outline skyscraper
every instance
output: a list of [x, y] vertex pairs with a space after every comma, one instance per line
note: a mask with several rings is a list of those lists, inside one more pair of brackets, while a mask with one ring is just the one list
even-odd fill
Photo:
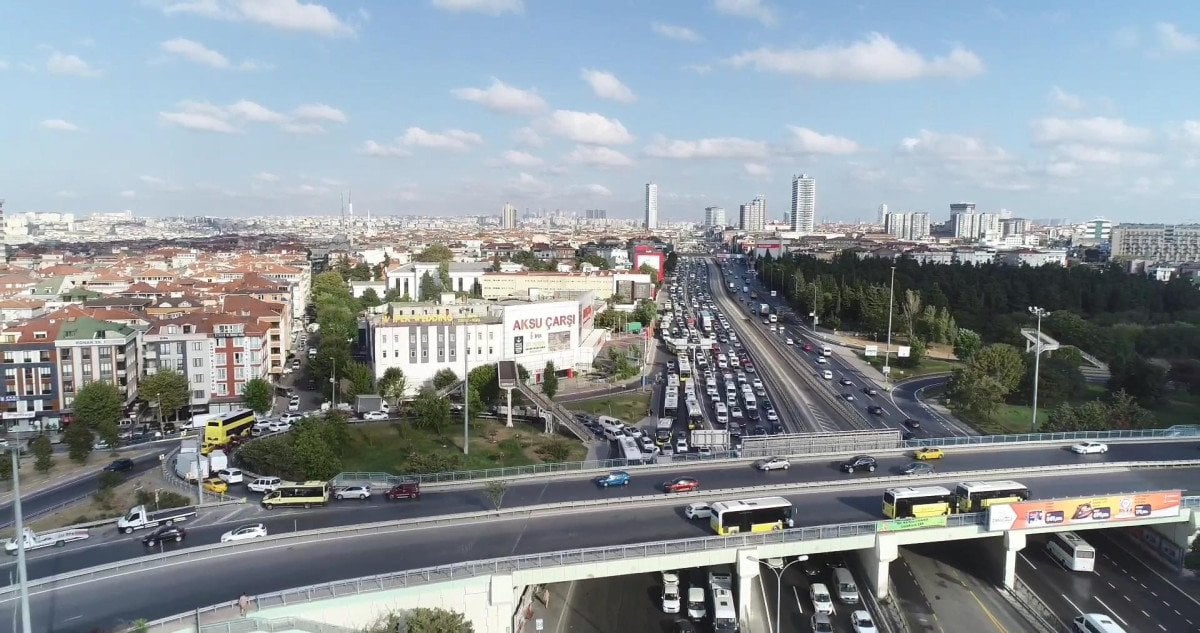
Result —
[[517, 209], [514, 204], [506, 203], [502, 209], [502, 216], [501, 220], [503, 229], [513, 229], [517, 228]]
[[722, 207], [708, 207], [705, 209], [704, 224], [705, 228], [722, 228], [726, 226], [725, 209]]
[[878, 208], [878, 224], [885, 224], [888, 211], [888, 205], [885, 203], [881, 203]]
[[791, 224], [792, 231], [805, 232], [813, 232], [815, 224], [815, 179], [804, 173], [793, 177], [792, 185]]
[[754, 198], [750, 203], [740, 205], [739, 209], [740, 213], [739, 224], [740, 229], [749, 232], [760, 232], [764, 230], [767, 211], [765, 197], [761, 195]]
[[654, 183], [647, 183], [645, 187], [645, 228], [648, 230], [655, 230], [658, 226], [658, 214], [659, 210], [658, 203], [658, 186]]

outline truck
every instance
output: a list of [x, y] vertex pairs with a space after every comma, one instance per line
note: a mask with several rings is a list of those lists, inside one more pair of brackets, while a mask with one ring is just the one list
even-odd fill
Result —
[[713, 628], [716, 633], [736, 633], [738, 629], [738, 618], [732, 590], [732, 577], [730, 573], [713, 571], [709, 575], [709, 588], [713, 606]]
[[355, 401], [355, 413], [361, 414], [373, 411], [384, 410], [383, 398], [379, 395], [372, 394], [370, 395], [357, 395]]
[[714, 452], [725, 452], [731, 450], [730, 432], [726, 430], [695, 429], [691, 431], [690, 446], [695, 449], [707, 448]]
[[[24, 528], [21, 535], [26, 551], [38, 549], [51, 546], [60, 547], [70, 542], [86, 539], [91, 537], [87, 529], [68, 529], [38, 534], [29, 528]], [[18, 549], [18, 542], [15, 537], [6, 540], [5, 549], [8, 554], [15, 555]]]
[[221, 414], [215, 413], [204, 413], [200, 414], [194, 414], [188, 422], [182, 425], [185, 428], [189, 428], [203, 430], [208, 421], [216, 419], [221, 417]]
[[763, 316], [766, 316], [770, 314], [770, 305], [766, 303], [759, 304], [758, 313]]
[[139, 505], [130, 509], [124, 516], [117, 520], [116, 524], [119, 531], [128, 534], [139, 529], [158, 527], [160, 525], [171, 525], [175, 523], [185, 521], [196, 516], [197, 512], [196, 507], [189, 507], [173, 508], [155, 511], [149, 511], [145, 505]]
[[209, 458], [193, 451], [191, 452], [182, 452], [176, 457], [175, 466], [175, 471], [178, 476], [190, 482], [194, 482], [198, 479], [204, 479], [209, 477], [211, 471]]

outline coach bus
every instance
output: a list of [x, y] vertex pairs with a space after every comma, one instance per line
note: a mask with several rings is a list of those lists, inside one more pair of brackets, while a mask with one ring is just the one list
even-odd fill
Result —
[[710, 524], [715, 533], [719, 535], [776, 531], [793, 527], [795, 509], [791, 502], [781, 497], [765, 497], [735, 501], [721, 501], [711, 504]]
[[280, 506], [298, 506], [309, 508], [314, 505], [323, 506], [328, 503], [330, 495], [330, 488], [328, 482], [318, 481], [310, 481], [301, 483], [291, 483], [282, 485], [273, 491], [266, 493], [261, 502], [265, 508], [270, 509]]
[[1096, 553], [1096, 549], [1073, 532], [1056, 532], [1051, 535], [1046, 547], [1048, 554], [1069, 570], [1076, 571], [1090, 572], [1094, 571]]
[[664, 393], [662, 417], [671, 419], [675, 419], [677, 415], [678, 409], [679, 393], [677, 389], [672, 389], [668, 388]]

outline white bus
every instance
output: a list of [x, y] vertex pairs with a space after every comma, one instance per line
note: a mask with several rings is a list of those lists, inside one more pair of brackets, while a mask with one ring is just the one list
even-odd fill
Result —
[[671, 438], [673, 431], [674, 420], [670, 418], [661, 418], [658, 422], [656, 427], [655, 442], [658, 446], [665, 446], [670, 443]]
[[662, 417], [673, 419], [677, 416], [678, 409], [679, 393], [677, 389], [668, 388], [664, 393]]
[[1090, 572], [1094, 571], [1096, 554], [1096, 549], [1073, 532], [1057, 532], [1052, 534], [1046, 547], [1048, 554], [1069, 570], [1075, 571]]
[[617, 439], [620, 446], [622, 458], [628, 463], [635, 464], [643, 463], [649, 456], [645, 455], [635, 439], [625, 435], [623, 435]]
[[679, 357], [678, 364], [678, 369], [681, 382], [687, 382], [691, 376], [691, 364], [686, 355]]

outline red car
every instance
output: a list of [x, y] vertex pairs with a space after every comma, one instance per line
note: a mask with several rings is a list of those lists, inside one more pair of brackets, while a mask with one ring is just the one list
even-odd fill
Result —
[[688, 492], [698, 490], [700, 486], [699, 481], [693, 478], [687, 477], [681, 477], [664, 483], [663, 488], [665, 492], [670, 493]]
[[812, 345], [807, 343], [803, 345], [803, 351], [806, 352], [812, 352], [814, 349]]
[[387, 491], [384, 495], [387, 500], [410, 499], [420, 499], [420, 489], [418, 481], [408, 481], [397, 484]]

